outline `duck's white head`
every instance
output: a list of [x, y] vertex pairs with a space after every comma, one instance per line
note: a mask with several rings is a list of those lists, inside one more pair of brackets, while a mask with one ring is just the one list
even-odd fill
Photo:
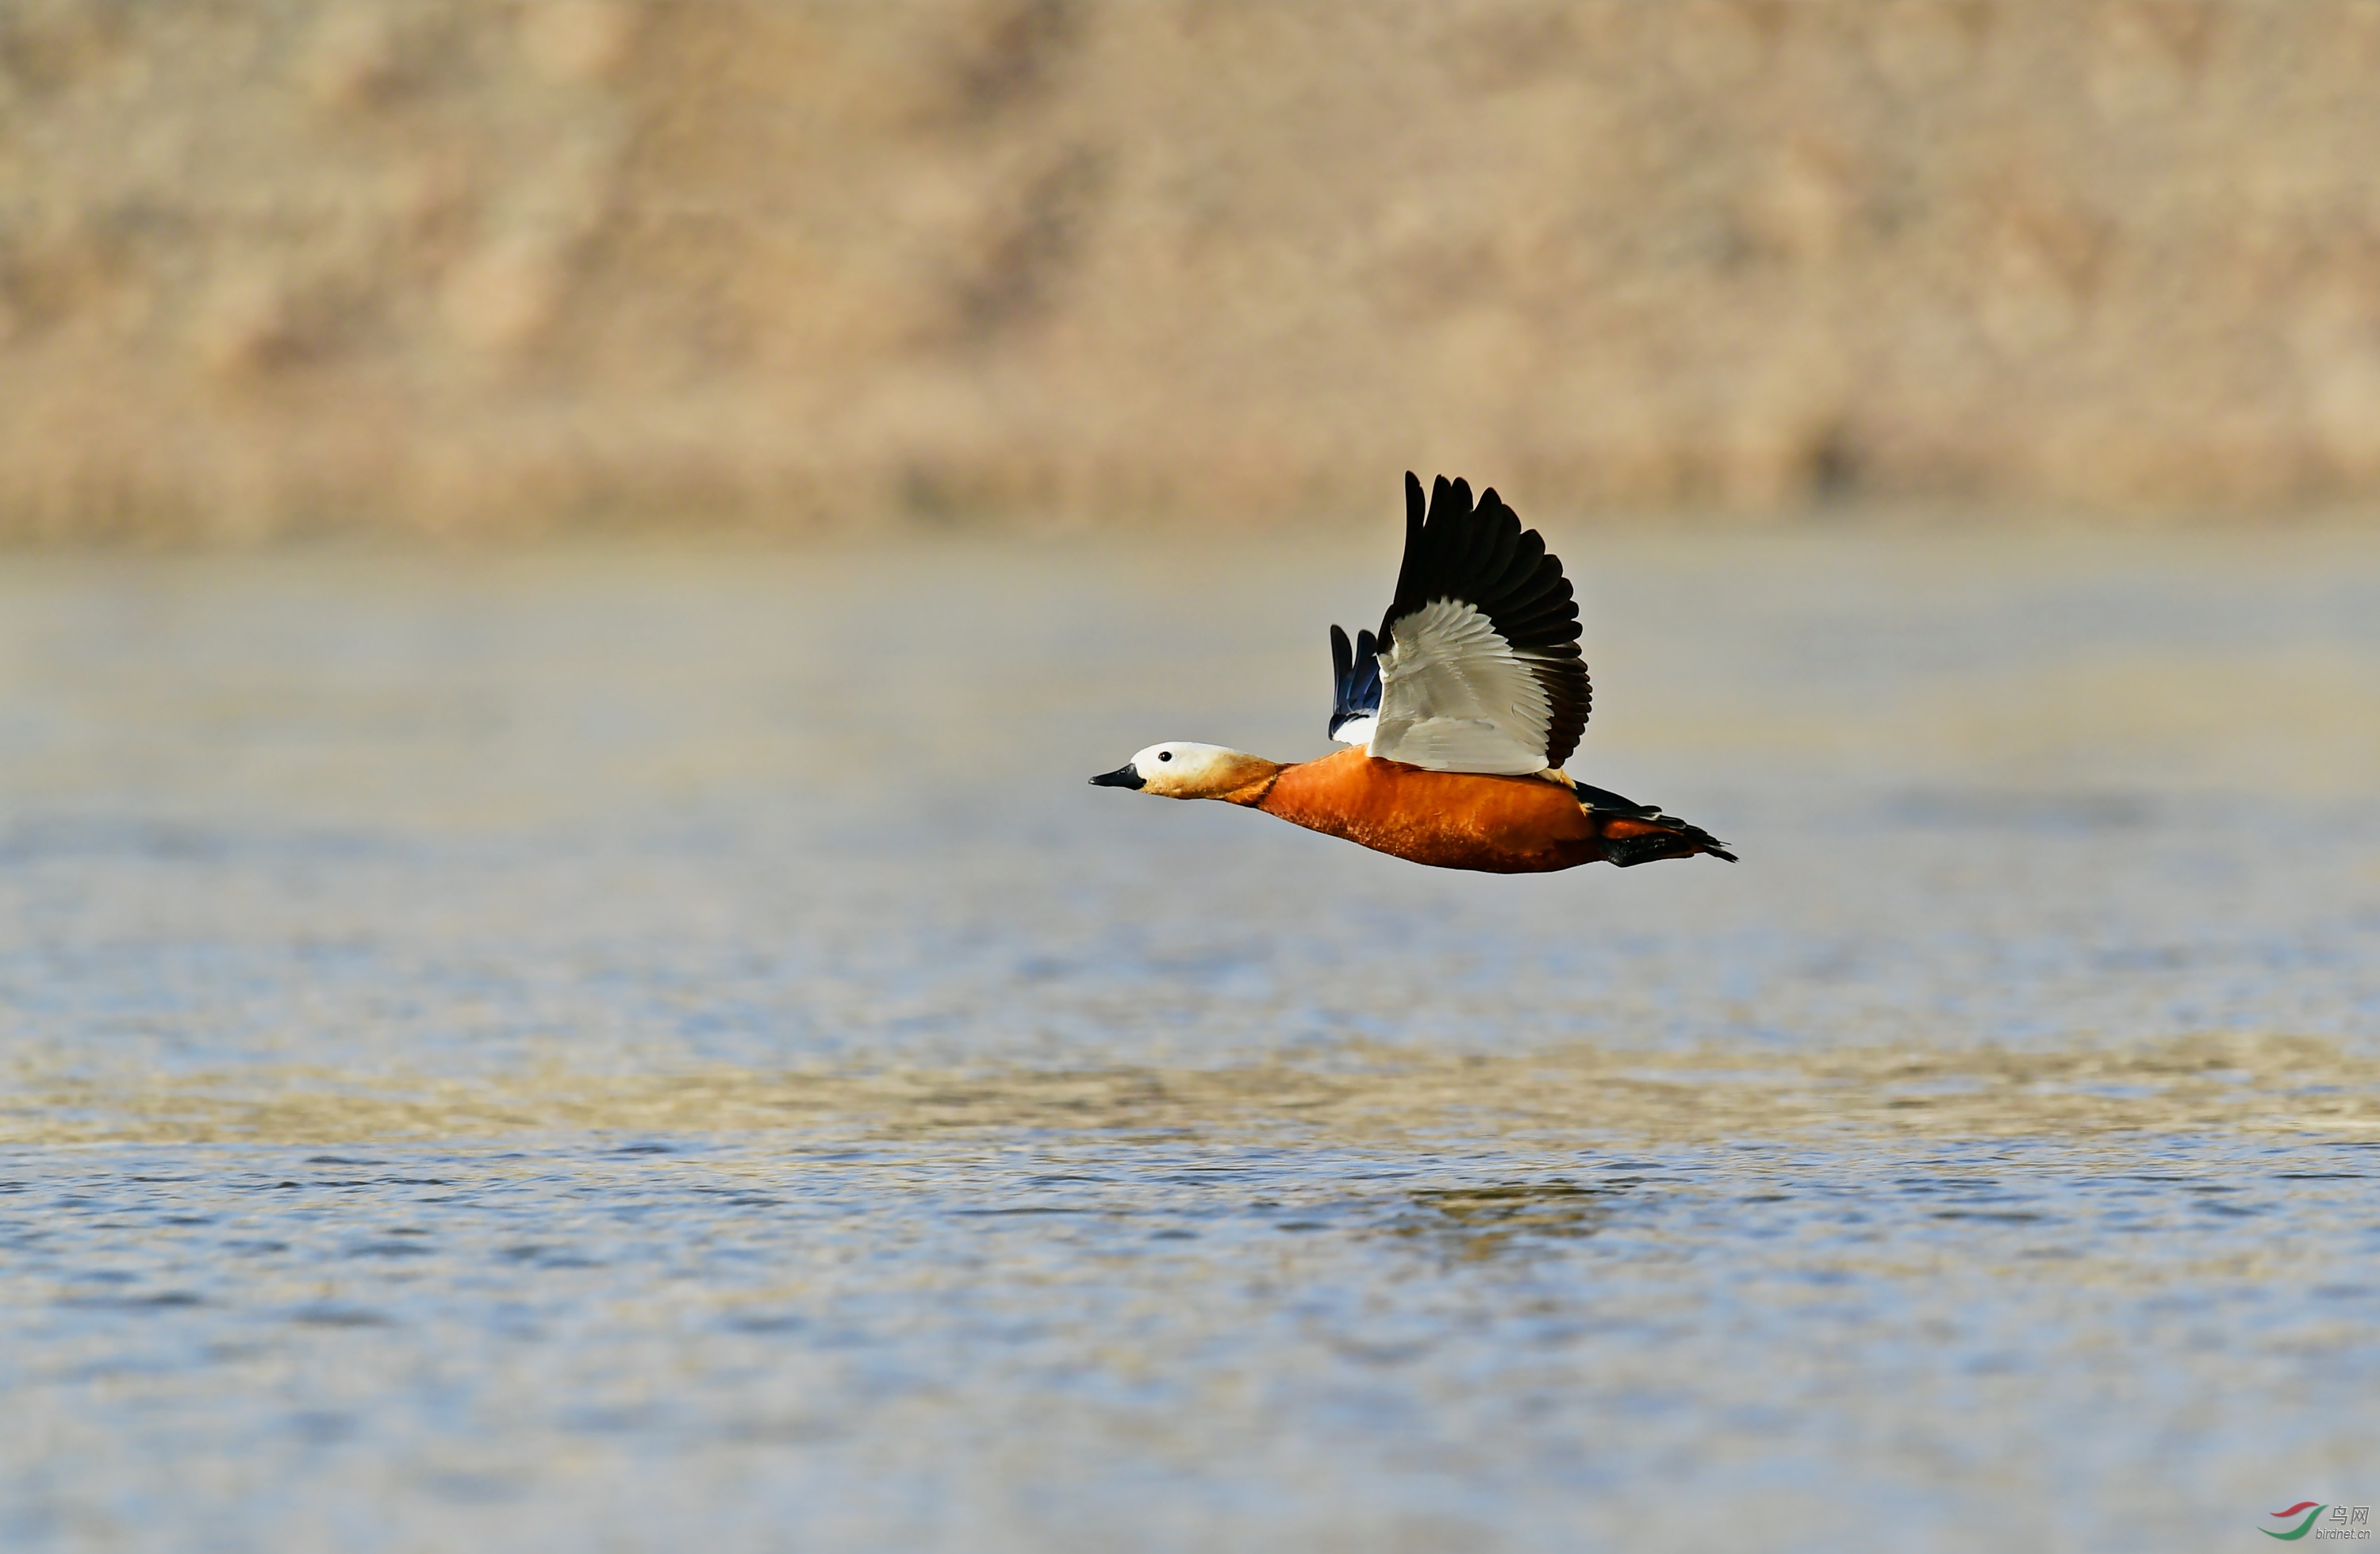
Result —
[[1092, 784], [1135, 789], [1157, 795], [1186, 799], [1260, 796], [1263, 785], [1280, 768], [1277, 762], [1217, 746], [1174, 740], [1141, 749], [1123, 768], [1090, 778]]

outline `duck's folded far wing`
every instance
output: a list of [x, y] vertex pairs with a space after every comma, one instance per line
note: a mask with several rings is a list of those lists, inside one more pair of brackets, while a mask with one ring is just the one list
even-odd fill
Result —
[[1381, 696], [1381, 683], [1375, 636], [1368, 630], [1359, 630], [1352, 646], [1344, 631], [1335, 624], [1330, 628], [1334, 667], [1334, 704], [1329, 726], [1330, 737], [1346, 745], [1366, 745], [1374, 735]]
[[1575, 748], [1590, 711], [1591, 686], [1579, 647], [1579, 615], [1571, 585], [1536, 531], [1524, 529], [1516, 514], [1489, 489], [1475, 504], [1466, 482], [1438, 478], [1426, 508], [1419, 481], [1408, 472], [1406, 541], [1395, 595], [1378, 635], [1380, 700], [1368, 754], [1432, 770], [1495, 774], [1526, 774], [1560, 766]]

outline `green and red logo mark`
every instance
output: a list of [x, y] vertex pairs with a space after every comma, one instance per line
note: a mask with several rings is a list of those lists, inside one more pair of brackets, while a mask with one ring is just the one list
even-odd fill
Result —
[[2267, 1536], [2284, 1540], [2297, 1540], [2306, 1536], [2310, 1528], [2325, 1508], [2322, 1504], [2311, 1501], [2301, 1501], [2285, 1510], [2268, 1513], [2269, 1518], [2286, 1523], [2295, 1520], [2295, 1524], [2288, 1530], [2280, 1530], [2268, 1526], [2259, 1526]]
[[2372, 1537], [2372, 1507], [2302, 1500], [2286, 1509], [2266, 1513], [2267, 1520], [2279, 1525], [2260, 1525], [2258, 1529], [2272, 1538], [2291, 1542], [2311, 1536], [2317, 1540], [2369, 1541]]

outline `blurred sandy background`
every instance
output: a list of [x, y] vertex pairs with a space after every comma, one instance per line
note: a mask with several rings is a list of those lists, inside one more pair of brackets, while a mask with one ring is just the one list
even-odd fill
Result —
[[534, 0], [8, 1], [0, 6], [0, 535], [241, 538], [346, 528], [517, 535], [593, 526], [722, 525], [787, 530], [978, 519], [1270, 521], [1392, 506], [1399, 470], [1470, 470], [1538, 512], [1794, 512], [1838, 501], [1946, 501], [1970, 511], [2277, 512], [2380, 496], [2380, 5], [2364, 0], [1677, 0], [1242, 3], [1238, 0]]

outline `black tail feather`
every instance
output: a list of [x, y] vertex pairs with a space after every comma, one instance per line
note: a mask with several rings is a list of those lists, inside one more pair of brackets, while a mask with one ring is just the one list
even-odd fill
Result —
[[1739, 861], [1737, 856], [1706, 832], [1670, 817], [1660, 817], [1664, 831], [1627, 838], [1605, 837], [1603, 843], [1606, 858], [1621, 868], [1668, 858], [1709, 856], [1730, 862]]
[[1572, 786], [1583, 804], [1597, 814], [1613, 814], [1659, 829], [1631, 836], [1604, 836], [1605, 856], [1617, 867], [1624, 868], [1660, 859], [1706, 855], [1730, 862], [1739, 861], [1737, 856], [1709, 832], [1662, 811], [1658, 805], [1639, 805], [1614, 793], [1573, 781]]

